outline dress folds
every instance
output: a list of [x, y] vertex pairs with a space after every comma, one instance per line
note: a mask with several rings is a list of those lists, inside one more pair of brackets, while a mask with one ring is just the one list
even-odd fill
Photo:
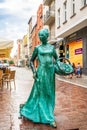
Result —
[[[21, 115], [25, 117], [34, 122], [39, 123], [43, 123], [48, 124], [52, 122], [54, 122], [54, 114], [55, 98], [55, 73], [53, 61], [52, 57], [54, 56], [55, 59], [57, 59], [57, 56], [56, 51], [54, 55], [54, 47], [52, 45], [48, 44], [46, 50], [43, 50], [42, 46], [40, 44], [37, 48], [36, 47], [32, 56], [32, 59], [36, 58], [38, 55], [39, 65], [37, 69], [37, 77], [34, 81], [34, 83], [30, 94], [28, 99], [25, 104], [21, 110]], [[50, 52], [49, 50], [50, 48]]]

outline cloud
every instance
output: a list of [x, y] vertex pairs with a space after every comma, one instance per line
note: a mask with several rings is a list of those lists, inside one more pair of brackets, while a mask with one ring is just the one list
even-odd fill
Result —
[[29, 16], [31, 13], [31, 15], [37, 11], [39, 4], [43, 1], [41, 0], [4, 0], [6, 1], [0, 4], [0, 8], [5, 9], [7, 10], [4, 12], [11, 14], [15, 16], [17, 16], [21, 18], [25, 18]]
[[1, 0], [0, 3], [0, 35], [3, 35], [2, 31], [3, 33], [4, 31], [5, 37], [7, 36], [8, 38], [8, 33], [10, 38], [13, 35], [12, 39], [13, 38], [17, 38], [15, 37], [19, 34], [20, 37], [20, 34], [25, 33], [27, 29], [29, 17], [30, 18], [34, 13], [35, 15], [39, 6], [42, 2], [42, 0]]
[[44, 0], [0, 0], [0, 37], [4, 37], [12, 40], [22, 39], [25, 34], [27, 33], [28, 25], [29, 18], [33, 15], [36, 15], [37, 10], [39, 6], [42, 2]]

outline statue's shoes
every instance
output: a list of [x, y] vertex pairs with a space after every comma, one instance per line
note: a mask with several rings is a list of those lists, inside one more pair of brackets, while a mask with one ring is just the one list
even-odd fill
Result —
[[57, 127], [55, 120], [54, 122], [50, 123], [50, 126], [54, 128], [58, 128]]
[[18, 119], [22, 119], [22, 116], [18, 116]]

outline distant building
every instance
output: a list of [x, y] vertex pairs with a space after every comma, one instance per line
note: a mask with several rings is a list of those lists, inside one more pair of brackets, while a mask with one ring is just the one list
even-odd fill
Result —
[[28, 26], [28, 29], [29, 33], [28, 31], [29, 39], [29, 60], [31, 57], [33, 48], [32, 45], [32, 31], [36, 23], [36, 19], [37, 19], [36, 15], [32, 16], [31, 16], [30, 20], [29, 18]]
[[[40, 44], [40, 39], [39, 41], [38, 33], [41, 28], [43, 28], [43, 6], [41, 3], [37, 11], [37, 15], [36, 16], [32, 16], [29, 20], [28, 24], [29, 26], [29, 58], [30, 60], [33, 51], [36, 45]], [[38, 63], [36, 62], [38, 61], [35, 61], [35, 65], [36, 67]]]
[[20, 59], [24, 59], [24, 51], [23, 40], [22, 39], [18, 39], [17, 42], [18, 47], [17, 52], [17, 59], [19, 60]]
[[23, 41], [24, 53], [23, 54], [25, 59], [28, 58], [28, 45], [27, 36], [28, 38], [27, 34], [23, 36]]
[[37, 31], [36, 36], [36, 45], [40, 44], [41, 41], [40, 40], [38, 36], [38, 34], [41, 28], [42, 30], [43, 26], [43, 5], [41, 3], [37, 11], [37, 28], [36, 33]]

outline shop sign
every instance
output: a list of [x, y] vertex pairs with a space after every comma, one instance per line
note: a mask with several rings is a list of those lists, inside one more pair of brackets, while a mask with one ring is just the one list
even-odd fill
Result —
[[75, 49], [75, 55], [82, 54], [83, 50], [82, 48], [77, 48], [79, 49]]

